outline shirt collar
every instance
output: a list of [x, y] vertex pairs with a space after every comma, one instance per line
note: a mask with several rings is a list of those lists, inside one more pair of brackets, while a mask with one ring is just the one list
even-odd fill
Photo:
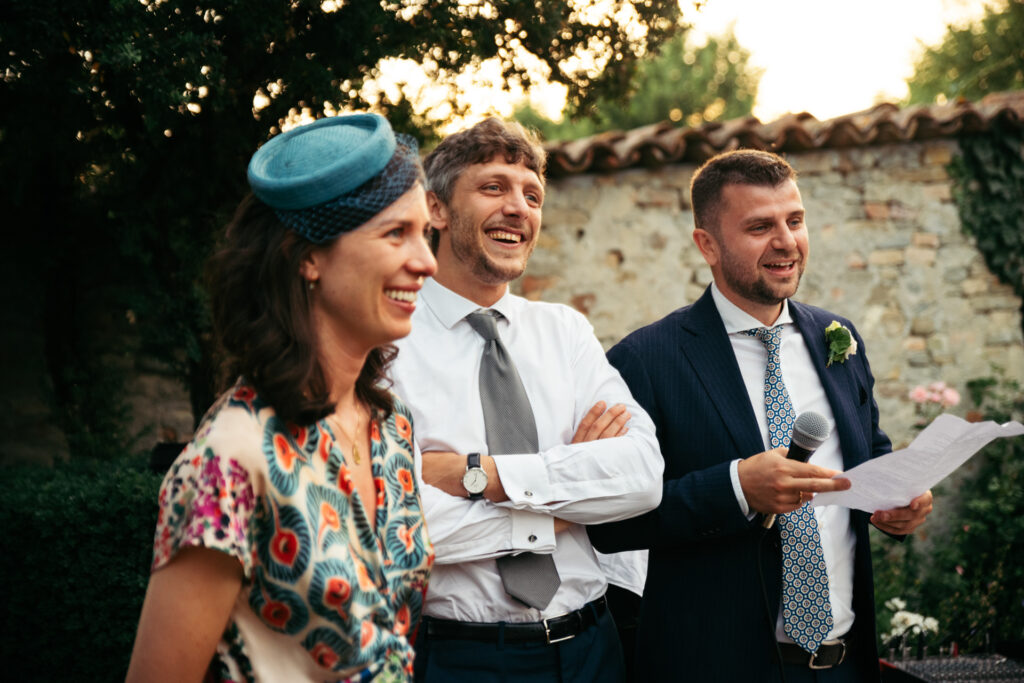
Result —
[[[716, 283], [712, 282], [711, 287], [712, 297], [726, 330], [727, 334], [733, 334], [756, 328], [765, 327], [765, 325], [727, 299], [718, 288]], [[780, 315], [771, 327], [779, 326], [793, 322], [788, 306], [788, 300], [784, 300]]]
[[[434, 278], [430, 277], [425, 280], [419, 296], [446, 328], [450, 329], [470, 313], [483, 308], [474, 302], [456, 293], [437, 282]], [[499, 312], [507, 320], [511, 322], [515, 316], [516, 306], [516, 297], [506, 290], [505, 294], [490, 308]]]

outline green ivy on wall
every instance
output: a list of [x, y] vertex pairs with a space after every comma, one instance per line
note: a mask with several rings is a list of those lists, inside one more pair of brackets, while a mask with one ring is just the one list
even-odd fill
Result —
[[974, 237], [989, 269], [1004, 283], [1012, 287], [1017, 295], [1024, 298], [1024, 131], [1019, 124], [1000, 120], [984, 133], [963, 136], [960, 141], [961, 154], [951, 162], [949, 171], [954, 181], [953, 195], [958, 206], [963, 231]]

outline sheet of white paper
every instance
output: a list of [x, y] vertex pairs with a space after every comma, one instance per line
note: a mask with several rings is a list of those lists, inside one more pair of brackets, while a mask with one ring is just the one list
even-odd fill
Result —
[[1024, 435], [1024, 424], [1014, 421], [1001, 425], [994, 422], [971, 423], [952, 415], [942, 414], [926, 427], [908, 447], [871, 460], [839, 475], [851, 481], [851, 488], [845, 491], [819, 493], [813, 499], [811, 506], [836, 505], [871, 512], [905, 506], [914, 498], [937, 484], [994, 439]]

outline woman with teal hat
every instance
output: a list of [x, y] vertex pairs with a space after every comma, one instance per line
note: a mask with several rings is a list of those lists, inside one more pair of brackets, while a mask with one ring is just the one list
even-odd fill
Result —
[[208, 411], [192, 440], [171, 467], [161, 486], [153, 565], [128, 674], [128, 681], [410, 681], [414, 640], [433, 555], [424, 525], [413, 465], [412, 426], [409, 410], [388, 390], [384, 372], [395, 352], [391, 342], [408, 334], [420, 284], [437, 266], [425, 239], [428, 217], [417, 146], [411, 138], [394, 134], [386, 119], [370, 113], [322, 119], [272, 138], [251, 159], [247, 174], [252, 193], [242, 201], [212, 262], [211, 297], [215, 327], [235, 382]]

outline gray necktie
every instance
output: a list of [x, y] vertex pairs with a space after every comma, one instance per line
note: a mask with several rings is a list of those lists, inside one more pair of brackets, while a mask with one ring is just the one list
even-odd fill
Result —
[[[514, 365], [499, 336], [496, 318], [501, 313], [491, 310], [481, 310], [467, 315], [466, 320], [485, 341], [479, 376], [479, 386], [484, 417], [486, 438], [490, 456], [538, 452], [538, 440], [535, 419], [528, 397]], [[506, 593], [529, 606], [543, 610], [550, 602], [561, 582], [551, 554], [522, 553], [498, 558], [496, 562]]]

